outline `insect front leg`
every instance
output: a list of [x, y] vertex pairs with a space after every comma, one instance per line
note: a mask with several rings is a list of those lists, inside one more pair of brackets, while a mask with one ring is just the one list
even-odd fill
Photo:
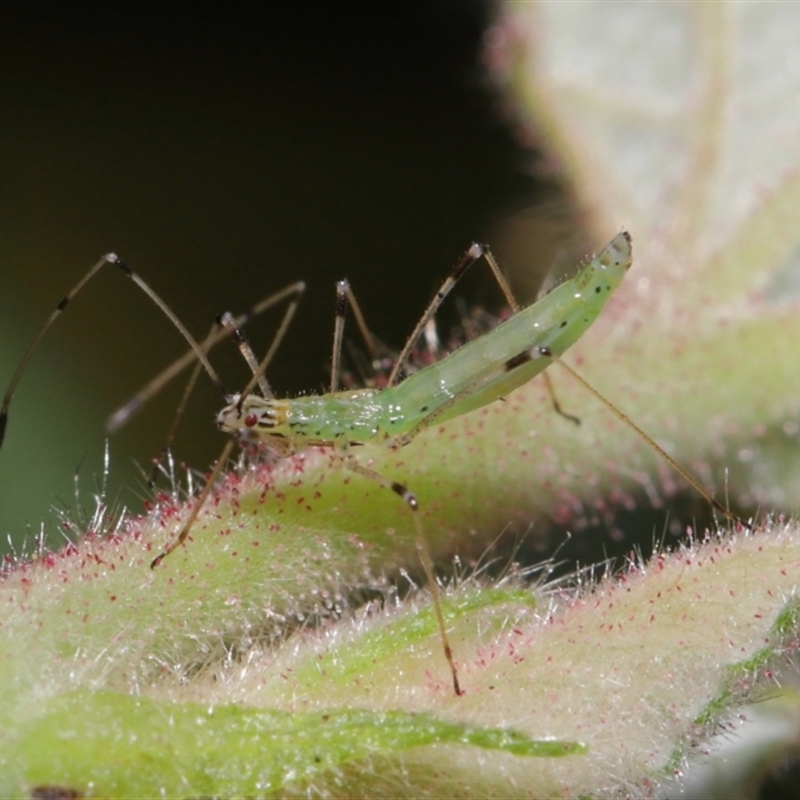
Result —
[[435, 575], [432, 557], [421, 519], [417, 498], [407, 487], [359, 463], [353, 455], [345, 452], [338, 454], [346, 468], [392, 491], [404, 501], [412, 513], [415, 529], [415, 544], [430, 590], [435, 614], [445, 657], [451, 672], [454, 690], [457, 696], [464, 694], [459, 682], [458, 674], [444, 619], [439, 588]]
[[164, 559], [185, 542], [203, 506], [214, 488], [218, 478], [227, 463], [235, 443], [235, 439], [230, 439], [223, 449], [205, 485], [195, 500], [188, 518], [181, 528], [177, 538], [167, 545], [157, 557], [150, 564], [151, 569], [155, 569]]

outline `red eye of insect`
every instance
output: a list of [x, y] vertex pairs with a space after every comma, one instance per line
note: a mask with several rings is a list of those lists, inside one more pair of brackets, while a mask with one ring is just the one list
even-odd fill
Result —
[[254, 413], [249, 413], [244, 419], [244, 425], [249, 428], [253, 427], [257, 424], [258, 420], [258, 416]]

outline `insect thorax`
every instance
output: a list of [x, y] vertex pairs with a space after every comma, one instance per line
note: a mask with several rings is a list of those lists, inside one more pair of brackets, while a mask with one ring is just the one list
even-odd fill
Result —
[[379, 400], [380, 391], [368, 389], [279, 400], [250, 394], [243, 401], [235, 394], [231, 399], [231, 403], [221, 410], [217, 417], [217, 426], [230, 434], [253, 434], [268, 442], [283, 439], [295, 449], [312, 444], [362, 443], [381, 438], [386, 428], [384, 424], [385, 407]]

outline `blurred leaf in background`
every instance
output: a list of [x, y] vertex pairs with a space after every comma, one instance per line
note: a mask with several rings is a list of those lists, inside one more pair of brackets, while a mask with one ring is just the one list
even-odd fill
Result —
[[[377, 332], [386, 341], [399, 348], [438, 281], [472, 239], [489, 239], [488, 226], [509, 208], [525, 205], [553, 189], [526, 174], [527, 161], [494, 111], [494, 100], [477, 61], [490, 7], [469, 2], [406, 3], [389, 10], [360, 4], [268, 4], [228, 9], [212, 4], [164, 7], [153, 17], [121, 6], [7, 3], [0, 10], [0, 260], [1, 384], [8, 380], [28, 341], [71, 284], [102, 254], [114, 250], [146, 278], [199, 337], [222, 310], [239, 311], [291, 281], [303, 279], [310, 285], [290, 336], [270, 372], [281, 396], [316, 390], [327, 380], [336, 279], [349, 278]], [[27, 525], [54, 530], [50, 506], [73, 505], [72, 477], [77, 469], [88, 492], [102, 469], [103, 419], [183, 350], [182, 341], [149, 301], [112, 273], [97, 278], [55, 327], [18, 389], [0, 462], [0, 532], [18, 540]], [[137, 509], [146, 495], [133, 460], [144, 465], [158, 452], [180, 394], [176, 385], [111, 441], [111, 495]], [[223, 441], [212, 425], [220, 397], [203, 381], [175, 447], [177, 459], [202, 470], [215, 456]], [[232, 388], [244, 382], [247, 371], [234, 347], [219, 347], [213, 356]], [[278, 321], [267, 318], [251, 331], [255, 348], [264, 352]]]
[[[511, 3], [494, 5], [481, 54], [520, 142], [543, 148], [537, 167], [563, 181], [585, 238], [556, 236], [566, 212], [534, 224], [524, 212], [495, 228], [503, 264], [556, 260], [556, 273], [624, 227], [634, 234], [635, 268], [613, 304], [568, 359], [718, 494], [742, 509], [776, 512], [758, 535], [686, 540], [686, 549], [643, 563], [634, 557], [620, 577], [595, 586], [583, 575], [539, 593], [523, 583], [536, 554], [546, 557], [555, 520], [587, 542], [592, 524], [612, 529], [623, 551], [651, 549], [670, 517], [682, 531], [700, 506], [676, 507], [680, 484], [654, 454], [553, 368], [558, 397], [583, 420], [579, 430], [554, 417], [536, 383], [481, 413], [454, 420], [399, 453], [370, 452], [375, 468], [414, 486], [441, 563], [462, 559], [445, 611], [468, 695], [455, 699], [447, 688], [430, 608], [421, 594], [402, 598], [417, 567], [407, 518], [383, 489], [347, 480], [316, 455], [229, 481], [188, 546], [153, 574], [145, 566], [173, 526], [168, 503], [150, 526], [130, 523], [127, 536], [96, 538], [8, 573], [6, 606], [2, 711], [14, 767], [4, 773], [13, 788], [66, 779], [86, 793], [325, 794], [336, 796], [608, 796], [672, 794], [691, 764], [749, 730], [744, 721], [757, 716], [782, 734], [751, 739], [748, 773], [716, 786], [718, 796], [757, 791], [757, 779], [796, 747], [797, 531], [779, 518], [795, 511], [798, 479], [797, 252], [800, 16], [789, 3]], [[389, 299], [365, 302], [365, 308], [419, 307], [443, 270], [428, 267], [420, 302], [398, 294], [413, 279], [397, 265], [374, 280]], [[493, 196], [480, 191], [483, 173], [453, 171], [464, 205], [437, 201], [437, 208], [474, 227], [466, 238], [485, 238], [467, 209]], [[436, 212], [422, 211], [400, 167], [391, 194], [399, 207], [414, 209], [422, 238], [450, 225]], [[387, 96], [384, 111], [405, 136], [417, 136], [446, 107], [435, 101], [419, 119], [403, 116], [396, 96]], [[259, 724], [283, 731], [280, 713], [295, 715], [286, 739], [306, 769], [302, 774], [265, 743]], [[353, 243], [322, 227], [309, 261], [348, 260]], [[422, 240], [386, 213], [379, 215], [406, 258]], [[512, 556], [486, 548], [502, 533], [528, 535]], [[526, 758], [548, 739], [560, 741], [564, 758]], [[128, 220], [129, 260], [152, 264]], [[302, 75], [287, 96], [312, 117]], [[264, 186], [265, 196], [300, 203], [288, 184]], [[287, 172], [312, 182], [319, 171], [299, 157]], [[429, 73], [408, 56], [405, 38], [396, 71]], [[667, 504], [634, 531], [619, 520]], [[212, 235], [208, 220], [187, 237], [177, 228], [169, 243]], [[555, 260], [526, 233], [533, 228], [558, 247]], [[331, 312], [320, 311], [323, 367]], [[331, 87], [360, 83], [331, 67]], [[506, 569], [492, 580], [485, 565], [497, 554]], [[37, 745], [54, 730], [53, 764]], [[294, 132], [331, 129], [305, 116]], [[440, 153], [466, 147], [451, 130]], [[774, 702], [759, 715], [746, 703], [767, 696]], [[265, 235], [285, 227], [263, 215]], [[124, 760], [103, 741], [126, 742]], [[360, 747], [338, 748], [350, 732]], [[336, 184], [345, 198], [358, 182]], [[372, 184], [365, 180], [361, 196], [367, 206]], [[440, 258], [448, 264], [463, 242]]]

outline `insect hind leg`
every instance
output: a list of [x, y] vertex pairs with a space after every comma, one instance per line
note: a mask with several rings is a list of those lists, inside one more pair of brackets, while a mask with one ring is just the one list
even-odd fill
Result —
[[415, 544], [430, 591], [445, 657], [451, 672], [455, 695], [460, 696], [464, 693], [460, 685], [456, 666], [445, 623], [441, 600], [441, 593], [435, 576], [432, 558], [420, 516], [419, 505], [416, 496], [404, 485], [389, 479], [377, 472], [360, 464], [353, 455], [342, 455], [342, 462], [346, 468], [392, 491], [400, 497], [411, 510], [416, 533]]
[[488, 246], [484, 244], [473, 243], [462, 255], [436, 293], [421, 317], [405, 344], [388, 379], [388, 386], [395, 385], [399, 380], [403, 368], [414, 346], [424, 331], [427, 324], [434, 316], [445, 299], [470, 266], [484, 257], [491, 268], [498, 283], [514, 313], [521, 309], [512, 293], [510, 287], [501, 271]]
[[546, 371], [540, 374], [543, 379], [554, 410], [558, 415], [578, 426], [580, 425], [581, 421], [579, 417], [563, 410], [556, 393], [550, 376]]

